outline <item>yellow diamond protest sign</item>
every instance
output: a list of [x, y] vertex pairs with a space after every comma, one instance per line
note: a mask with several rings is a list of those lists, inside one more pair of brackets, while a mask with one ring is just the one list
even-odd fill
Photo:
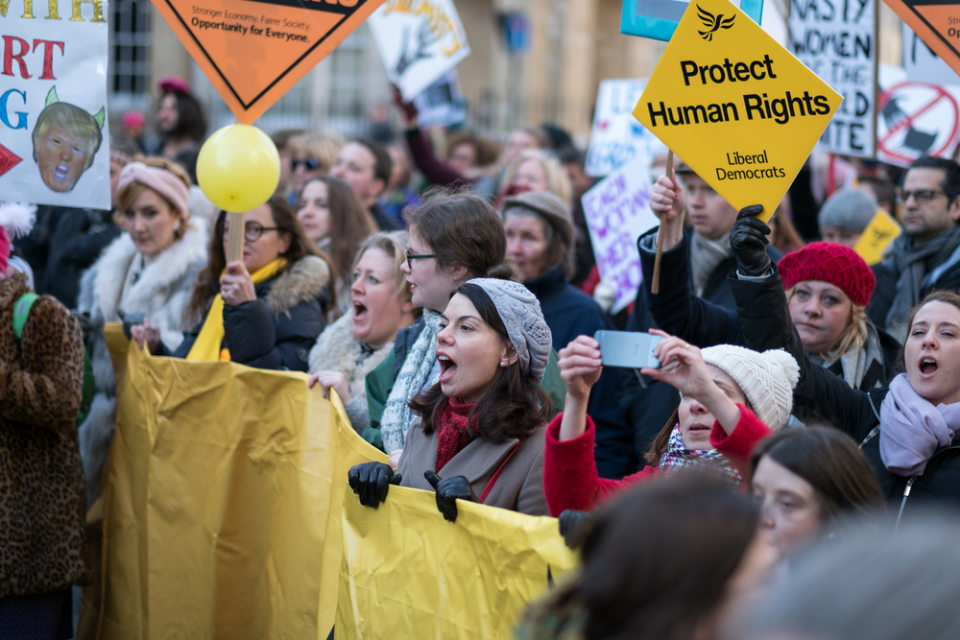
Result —
[[632, 114], [732, 205], [738, 209], [755, 204], [763, 205], [762, 221], [768, 220], [843, 100], [841, 96], [763, 30], [729, 0], [694, 0], [688, 7]]

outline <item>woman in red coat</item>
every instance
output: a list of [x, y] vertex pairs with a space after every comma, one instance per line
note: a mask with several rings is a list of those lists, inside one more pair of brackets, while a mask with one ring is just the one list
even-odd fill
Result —
[[664, 366], [659, 369], [642, 369], [643, 374], [676, 387], [682, 395], [682, 403], [655, 440], [646, 458], [650, 465], [638, 473], [618, 481], [599, 478], [593, 458], [595, 427], [585, 412], [591, 388], [598, 379], [602, 369], [598, 342], [589, 337], [580, 336], [560, 352], [560, 371], [567, 388], [564, 411], [552, 421], [547, 431], [544, 457], [544, 488], [550, 512], [555, 516], [568, 509], [590, 510], [608, 495], [627, 485], [664, 474], [668, 475], [687, 467], [710, 468], [739, 485], [747, 475], [749, 456], [755, 444], [787, 423], [792, 407], [792, 392], [798, 378], [798, 367], [794, 359], [782, 350], [760, 353], [732, 345], [720, 345], [702, 350], [679, 339], [654, 330], [665, 338], [654, 348], [654, 354]]

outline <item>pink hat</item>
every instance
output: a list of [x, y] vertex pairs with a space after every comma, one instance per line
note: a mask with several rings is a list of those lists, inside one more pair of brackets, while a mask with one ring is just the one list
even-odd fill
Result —
[[121, 125], [126, 126], [145, 126], [145, 116], [140, 111], [125, 111], [120, 120]]
[[28, 234], [32, 228], [35, 220], [36, 206], [10, 202], [0, 204], [0, 272], [7, 272], [11, 247], [11, 238]]
[[178, 76], [167, 76], [159, 79], [159, 86], [162, 93], [177, 93], [190, 94], [190, 85], [182, 78]]

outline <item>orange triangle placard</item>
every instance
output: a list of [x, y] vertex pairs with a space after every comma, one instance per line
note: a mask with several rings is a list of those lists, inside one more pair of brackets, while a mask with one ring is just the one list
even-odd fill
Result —
[[957, 73], [960, 74], [960, 2], [953, 2], [949, 0], [884, 0], [887, 4], [922, 40], [932, 50]]
[[375, 10], [386, 0], [151, 0], [218, 91], [240, 123], [251, 124], [271, 106], [312, 68], [335, 48]]

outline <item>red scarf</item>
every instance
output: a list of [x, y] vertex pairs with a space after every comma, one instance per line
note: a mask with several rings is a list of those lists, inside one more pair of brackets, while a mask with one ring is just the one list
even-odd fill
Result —
[[476, 403], [463, 403], [454, 398], [449, 398], [446, 404], [440, 412], [437, 421], [438, 444], [436, 462], [436, 472], [439, 473], [443, 466], [468, 445], [477, 436], [476, 424], [472, 429], [468, 423], [468, 415]]

